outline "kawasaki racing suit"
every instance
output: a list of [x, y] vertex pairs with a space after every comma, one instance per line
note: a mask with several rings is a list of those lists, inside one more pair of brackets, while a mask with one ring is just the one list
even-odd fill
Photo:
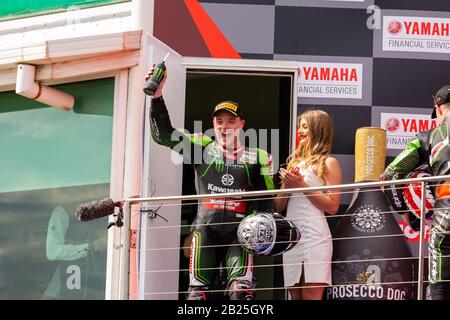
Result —
[[[247, 215], [255, 211], [273, 212], [273, 199], [256, 200], [254, 199], [245, 201], [241, 197], [226, 198], [204, 199], [200, 200], [192, 238], [190, 258], [190, 279], [188, 299], [206, 299], [209, 289], [221, 263], [227, 269], [227, 283], [231, 299], [253, 299], [253, 257], [237, 243], [237, 230], [239, 222]], [[184, 161], [193, 164], [195, 171], [198, 193], [204, 194], [240, 192], [273, 189], [271, 156], [267, 152], [257, 148], [250, 149], [243, 146], [231, 152], [225, 150], [211, 138], [202, 134], [188, 135], [173, 128], [164, 102], [162, 98], [152, 99], [152, 106], [150, 111], [151, 133], [153, 138], [156, 143], [169, 147], [183, 155]]]
[[[449, 236], [450, 226], [450, 179], [433, 183], [436, 201], [435, 203], [429, 243], [429, 279], [431, 283], [430, 287], [433, 300], [446, 299], [450, 299], [450, 282], [444, 282], [450, 280], [450, 240]], [[433, 176], [450, 175], [450, 150], [449, 135], [450, 119], [448, 116], [443, 123], [437, 128], [419, 133], [408, 145], [406, 149], [396, 157], [386, 169], [383, 176], [388, 180], [395, 178], [399, 179], [403, 178], [420, 164], [427, 161], [432, 171]]]

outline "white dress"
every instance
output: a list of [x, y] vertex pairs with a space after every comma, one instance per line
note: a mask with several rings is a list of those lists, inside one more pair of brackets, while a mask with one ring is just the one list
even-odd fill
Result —
[[[313, 205], [307, 197], [302, 193], [293, 193], [289, 199], [287, 207], [287, 218], [294, 222], [300, 231], [301, 235], [300, 241], [290, 250], [283, 254], [284, 286], [293, 286], [300, 281], [303, 264], [305, 283], [325, 283], [331, 285], [332, 237], [324, 212]], [[304, 176], [304, 180], [311, 186], [320, 186], [324, 184], [314, 173], [311, 167], [306, 169], [300, 168], [300, 173]]]

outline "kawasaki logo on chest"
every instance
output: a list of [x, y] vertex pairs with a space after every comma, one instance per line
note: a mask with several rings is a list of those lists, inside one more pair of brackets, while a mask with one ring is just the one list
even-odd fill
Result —
[[212, 193], [225, 193], [240, 192], [244, 192], [247, 190], [243, 189], [235, 189], [220, 187], [216, 186], [211, 183], [208, 183], [208, 188], [207, 186], [208, 191], [212, 191]]

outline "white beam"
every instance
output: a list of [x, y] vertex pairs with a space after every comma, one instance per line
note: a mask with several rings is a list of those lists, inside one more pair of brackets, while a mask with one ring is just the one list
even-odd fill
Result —
[[129, 32], [123, 32], [75, 38], [46, 41], [39, 43], [22, 44], [15, 47], [0, 47], [0, 70], [4, 69], [8, 69], [20, 63], [24, 63], [37, 65], [74, 60], [95, 55], [108, 54], [118, 52], [140, 49], [141, 31], [133, 31]]
[[[139, 50], [128, 51], [110, 54], [75, 60], [68, 62], [43, 65], [38, 65], [36, 69], [36, 80], [44, 83], [47, 85], [53, 85], [58, 84], [113, 76], [115, 72], [128, 69], [137, 65], [139, 61], [140, 54]], [[0, 92], [5, 91], [14, 90], [17, 76], [17, 67], [0, 70]]]
[[110, 71], [117, 71], [130, 68], [137, 65], [139, 60], [139, 50], [122, 52], [110, 54], [94, 57], [54, 64], [53, 66], [52, 79], [59, 79], [70, 78], [82, 75], [88, 75]]
[[48, 59], [53, 59], [62, 57], [67, 58], [73, 56], [88, 55], [106, 53], [136, 49], [140, 49], [140, 43], [141, 31], [136, 31], [132, 32], [125, 32], [109, 34], [90, 36], [77, 38], [53, 40], [47, 42]]

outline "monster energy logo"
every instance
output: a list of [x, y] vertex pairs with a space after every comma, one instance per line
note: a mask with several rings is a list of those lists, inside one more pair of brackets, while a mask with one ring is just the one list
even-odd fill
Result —
[[158, 67], [155, 71], [155, 79], [158, 83], [161, 80], [164, 75], [164, 70], [162, 68]]

